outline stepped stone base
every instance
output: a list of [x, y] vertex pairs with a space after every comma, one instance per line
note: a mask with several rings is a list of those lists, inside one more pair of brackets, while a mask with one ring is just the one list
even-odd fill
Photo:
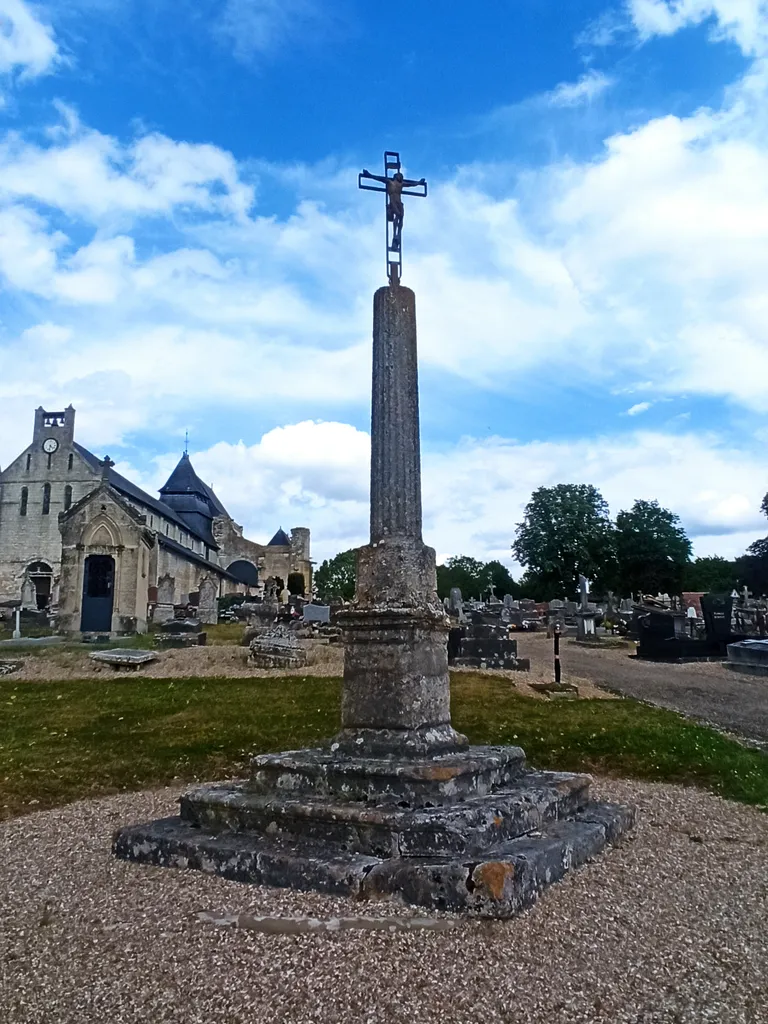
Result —
[[115, 837], [114, 852], [120, 858], [161, 866], [199, 869], [241, 882], [327, 892], [369, 900], [396, 895], [411, 904], [490, 917], [507, 917], [530, 905], [544, 887], [591, 858], [634, 824], [633, 809], [591, 801], [589, 775], [527, 770], [521, 749], [477, 747], [454, 754], [406, 761], [383, 758], [354, 758], [323, 750], [308, 750], [256, 757], [250, 780], [199, 787], [182, 796], [180, 816], [122, 829]]

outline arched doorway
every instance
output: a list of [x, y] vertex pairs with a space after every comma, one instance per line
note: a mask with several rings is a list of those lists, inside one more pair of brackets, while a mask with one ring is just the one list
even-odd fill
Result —
[[53, 580], [53, 571], [51, 565], [42, 561], [35, 561], [27, 568], [26, 575], [32, 583], [35, 589], [35, 599], [38, 610], [43, 610], [49, 607], [51, 600]]
[[256, 588], [258, 585], [258, 568], [251, 562], [245, 559], [241, 559], [233, 562], [229, 565], [227, 571], [238, 579], [243, 584], [249, 588]]
[[81, 623], [81, 632], [111, 632], [114, 592], [114, 580], [115, 566], [114, 559], [107, 555], [90, 555], [85, 559]]

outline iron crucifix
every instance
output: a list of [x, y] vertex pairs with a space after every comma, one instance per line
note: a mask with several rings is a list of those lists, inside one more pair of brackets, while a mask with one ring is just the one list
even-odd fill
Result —
[[[358, 183], [360, 189], [382, 192], [386, 192], [386, 228], [387, 272], [390, 283], [396, 285], [400, 281], [402, 266], [402, 231], [404, 212], [402, 195], [427, 197], [427, 181], [423, 178], [417, 180], [405, 179], [402, 173], [399, 153], [387, 150], [384, 155], [384, 176], [371, 174], [366, 168], [359, 174]], [[363, 182], [378, 181], [383, 187]], [[408, 191], [411, 189], [423, 189], [423, 191]]]

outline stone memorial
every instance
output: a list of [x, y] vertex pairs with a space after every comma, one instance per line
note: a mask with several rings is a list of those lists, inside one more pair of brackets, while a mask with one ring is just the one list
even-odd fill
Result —
[[302, 610], [302, 617], [305, 622], [309, 623], [330, 624], [330, 607], [325, 605], [320, 605], [311, 603], [304, 606]]
[[307, 657], [305, 649], [301, 647], [295, 634], [287, 627], [283, 625], [276, 625], [271, 628], [262, 631], [252, 639], [249, 646], [251, 663], [260, 668], [268, 669], [302, 667], [307, 663]]
[[182, 796], [180, 816], [121, 829], [113, 846], [118, 857], [149, 864], [202, 869], [234, 880], [375, 899], [394, 895], [412, 904], [506, 918], [533, 902], [542, 888], [589, 859], [633, 824], [632, 809], [591, 800], [589, 775], [530, 770], [520, 747], [473, 747], [452, 727], [446, 641], [449, 624], [436, 592], [435, 552], [422, 541], [422, 522], [415, 295], [400, 283], [403, 179], [398, 154], [385, 155], [385, 182], [391, 169], [400, 177], [396, 187], [387, 185], [387, 209], [397, 217], [397, 235], [387, 235], [389, 283], [374, 295], [370, 543], [359, 550], [356, 600], [337, 614], [344, 634], [345, 654], [340, 733], [324, 747], [255, 756], [248, 779], [198, 787]]
[[21, 609], [24, 611], [37, 610], [37, 594], [34, 582], [26, 575], [21, 586]]
[[218, 607], [217, 603], [218, 591], [218, 586], [216, 581], [208, 575], [200, 579], [198, 601], [198, 617], [202, 623], [215, 625], [218, 621]]
[[153, 621], [156, 625], [160, 625], [174, 618], [175, 578], [168, 573], [158, 579], [157, 588], [157, 601], [153, 613]]
[[150, 651], [127, 649], [97, 651], [89, 654], [89, 659], [99, 664], [107, 665], [116, 670], [136, 670], [158, 660], [158, 655]]
[[577, 622], [577, 640], [584, 641], [594, 639], [596, 635], [596, 618], [594, 610], [589, 606], [588, 597], [588, 580], [580, 574], [579, 579], [580, 602], [578, 610], [576, 614]]

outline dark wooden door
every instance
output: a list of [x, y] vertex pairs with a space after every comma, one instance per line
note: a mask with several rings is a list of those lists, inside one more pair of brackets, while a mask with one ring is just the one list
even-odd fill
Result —
[[82, 632], [107, 632], [111, 631], [114, 590], [114, 559], [109, 555], [91, 555], [86, 558], [84, 576], [81, 627]]

